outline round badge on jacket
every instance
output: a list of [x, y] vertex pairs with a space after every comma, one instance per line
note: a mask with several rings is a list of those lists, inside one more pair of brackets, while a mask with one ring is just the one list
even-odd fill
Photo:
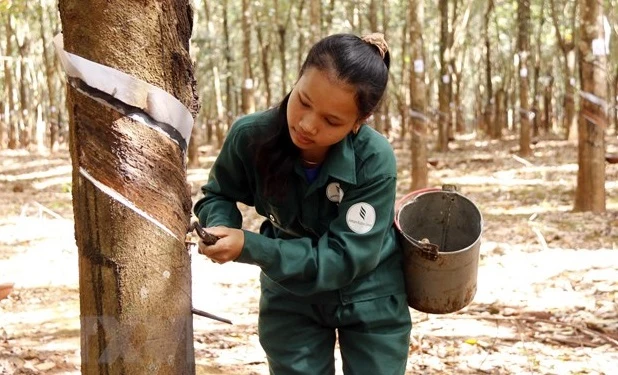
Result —
[[337, 182], [332, 182], [327, 186], [326, 191], [326, 195], [329, 200], [336, 203], [341, 203], [342, 199], [343, 199], [344, 193], [340, 186], [341, 185]]
[[364, 234], [370, 231], [373, 227], [375, 223], [376, 219], [375, 208], [374, 210], [373, 206], [365, 202], [360, 202], [351, 206], [348, 210], [346, 216], [346, 221], [350, 229], [356, 233], [360, 234]]

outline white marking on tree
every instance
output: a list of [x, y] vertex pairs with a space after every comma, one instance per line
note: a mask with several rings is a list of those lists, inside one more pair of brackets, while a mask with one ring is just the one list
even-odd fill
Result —
[[172, 231], [160, 222], [142, 210], [138, 208], [135, 204], [119, 193], [108, 186], [104, 184], [97, 180], [91, 175], [82, 167], [79, 168], [79, 173], [88, 180], [96, 187], [101, 191], [125, 206], [133, 211], [137, 214], [154, 224], [161, 229], [166, 233], [175, 238], [181, 241]]

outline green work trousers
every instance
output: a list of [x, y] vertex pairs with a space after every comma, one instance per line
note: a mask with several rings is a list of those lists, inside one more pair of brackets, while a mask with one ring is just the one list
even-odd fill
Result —
[[260, 342], [267, 356], [271, 375], [335, 375], [335, 363], [334, 356], [335, 344], [337, 337], [341, 353], [344, 375], [404, 375], [408, 356], [411, 326], [411, 319], [405, 294], [389, 296], [347, 304], [312, 304], [295, 299], [262, 288], [259, 319], [259, 334]]

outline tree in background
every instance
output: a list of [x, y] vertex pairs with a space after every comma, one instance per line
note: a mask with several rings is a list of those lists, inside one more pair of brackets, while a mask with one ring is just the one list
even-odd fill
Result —
[[[569, 22], [564, 26], [559, 17], [563, 8], [555, 3], [558, 0], [550, 0], [550, 12], [554, 27], [557, 41], [557, 47], [561, 54], [560, 70], [563, 78], [562, 82], [564, 89], [564, 98], [562, 102], [564, 107], [563, 128], [566, 133], [566, 138], [570, 140], [577, 140], [577, 121], [575, 103], [575, 65], [576, 61], [575, 56], [575, 45], [573, 39], [578, 2], [568, 2], [565, 4], [565, 17]], [[571, 3], [571, 13], [566, 12]]]
[[243, 31], [242, 54], [243, 67], [242, 100], [242, 114], [247, 114], [255, 112], [256, 108], [255, 103], [255, 82], [252, 65], [251, 40], [252, 30], [251, 13], [252, 9], [250, 0], [242, 0], [242, 11], [241, 22]]
[[[545, 0], [541, 0], [540, 10], [538, 17], [539, 23], [534, 38], [534, 47], [532, 76], [532, 104], [531, 106], [533, 119], [532, 124], [532, 137], [538, 138], [541, 128], [544, 128], [541, 123], [543, 116], [541, 109], [541, 104], [540, 95], [541, 86], [545, 84], [545, 79], [541, 80], [542, 58], [542, 36], [543, 26], [545, 22]], [[532, 24], [529, 28], [533, 29]]]
[[[12, 14], [7, 13], [5, 19], [5, 32], [6, 46], [5, 48], [7, 57], [4, 61], [5, 98], [4, 119], [5, 126], [1, 129], [0, 139], [7, 139], [7, 148], [12, 149], [18, 148], [18, 139], [19, 133], [16, 106], [15, 92], [14, 88], [13, 79], [14, 75], [12, 70], [16, 60], [12, 59], [13, 54], [14, 36], [14, 32], [13, 28], [14, 18]], [[6, 138], [4, 135], [6, 130]]]
[[[82, 374], [194, 374], [190, 260], [184, 244], [191, 206], [190, 194], [186, 184], [185, 153], [170, 136], [128, 116], [127, 112], [142, 114], [140, 108], [132, 108], [77, 79], [72, 79], [67, 93], [70, 118], [70, 150], [73, 166], [73, 182], [72, 186], [76, 241], [79, 255]], [[168, 91], [195, 114], [198, 108], [193, 68], [189, 55], [189, 44], [192, 28], [192, 10], [189, 0], [149, 1], [59, 0], [65, 51], [113, 68]]]
[[607, 126], [607, 94], [607, 65], [606, 56], [607, 52], [603, 24], [603, 8], [598, 0], [582, 0], [579, 30], [582, 39], [579, 45], [579, 71], [581, 86], [581, 107], [578, 119], [578, 165], [577, 184], [574, 208], [577, 211], [587, 211], [602, 212], [606, 211], [605, 190], [605, 130]]
[[518, 24], [517, 45], [519, 77], [519, 113], [520, 117], [519, 148], [519, 155], [526, 158], [532, 154], [531, 145], [531, 134], [530, 113], [528, 100], [529, 96], [528, 67], [528, 59], [530, 55], [529, 31], [530, 23], [530, 5], [529, 0], [518, 0], [517, 22]]
[[451, 101], [451, 75], [449, 70], [452, 57], [452, 52], [450, 48], [449, 5], [449, 0], [439, 0], [440, 26], [439, 57], [439, 65], [438, 96], [437, 123], [438, 127], [436, 147], [436, 151], [443, 152], [448, 151], [449, 135], [449, 131], [452, 122], [450, 105]]
[[618, 59], [612, 57], [618, 56], [618, 1], [614, 0], [610, 0], [605, 12], [607, 23], [604, 25], [608, 26], [605, 37], [609, 39], [609, 58], [607, 59], [608, 69], [608, 86], [609, 108], [608, 106], [609, 125], [608, 130], [613, 130], [614, 133], [618, 133]]
[[[47, 92], [47, 97], [49, 104], [46, 108], [47, 113], [45, 117], [49, 122], [49, 148], [53, 151], [57, 150], [58, 146], [58, 128], [59, 124], [62, 120], [58, 108], [58, 95], [55, 84], [56, 72], [54, 59], [55, 55], [49, 56], [54, 51], [49, 51], [50, 34], [46, 25], [46, 13], [44, 9], [43, 4], [39, 3], [36, 8], [37, 12], [38, 20], [40, 24], [40, 35], [42, 43], [42, 52], [45, 75], [45, 81]], [[39, 145], [44, 140], [38, 138]]]
[[423, 31], [422, 22], [424, 11], [423, 2], [418, 0], [409, 0], [410, 46], [410, 58], [411, 62], [410, 77], [410, 99], [411, 155], [412, 177], [411, 190], [414, 191], [428, 186], [427, 146], [428, 126], [427, 122], [429, 121], [426, 111], [427, 107], [426, 100], [425, 69], [425, 56], [423, 42]]

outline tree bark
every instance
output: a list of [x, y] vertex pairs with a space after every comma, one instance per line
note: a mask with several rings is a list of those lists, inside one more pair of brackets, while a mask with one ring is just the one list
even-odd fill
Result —
[[397, 109], [400, 119], [400, 133], [399, 137], [402, 141], [406, 139], [408, 131], [409, 118], [409, 109], [408, 100], [410, 88], [407, 78], [411, 64], [409, 63], [410, 57], [409, 52], [410, 20], [409, 13], [408, 11], [404, 19], [404, 24], [401, 28], [400, 48], [401, 52], [399, 56], [400, 60], [399, 64], [401, 65], [399, 82], [396, 83], [396, 89], [393, 90], [397, 105]]
[[[461, 93], [462, 89], [462, 78], [461, 70], [456, 70], [454, 62], [453, 64], [453, 83], [452, 87], [453, 91], [452, 95], [454, 106], [454, 110], [451, 112], [453, 117], [454, 123], [455, 133], [463, 134], [466, 130], [462, 107]], [[462, 55], [465, 55], [465, 51], [463, 51]]]
[[612, 81], [612, 94], [610, 102], [610, 118], [611, 116], [610, 124], [612, 124], [614, 128], [614, 133], [618, 134], [618, 100], [615, 99], [618, 97], [618, 67], [616, 67], [616, 71], [614, 73], [614, 78]]
[[533, 86], [532, 111], [534, 115], [532, 130], [534, 137], [538, 137], [542, 126], [542, 114], [540, 106], [540, 96], [539, 91], [542, 84], [540, 81], [540, 77], [542, 58], [542, 51], [541, 47], [542, 41], [541, 37], [545, 18], [544, 14], [545, 10], [545, 1], [541, 0], [541, 6], [539, 18], [539, 23], [534, 40], [535, 45], [533, 79]]
[[[391, 122], [390, 105], [390, 96], [387, 91], [382, 100], [380, 104], [380, 111], [383, 117], [383, 134], [389, 134], [392, 126]], [[384, 1], [382, 3], [382, 31], [388, 40], [390, 39], [389, 28], [388, 26], [389, 22], [389, 16], [388, 2]]]
[[[5, 109], [8, 107], [6, 91], [2, 91], [3, 95], [0, 98], [0, 151], [6, 147], [7, 135], [7, 126], [5, 122]], [[0, 41], [0, 56], [9, 56], [5, 54], [2, 43]], [[5, 83], [6, 85], [6, 77], [4, 76], [5, 81], [2, 88], [4, 90], [6, 90]], [[7, 66], [6, 60], [3, 64], [3, 69]], [[6, 71], [7, 70], [3, 70], [3, 73]]]
[[321, 0], [309, 0], [309, 46], [314, 44], [321, 39]]
[[[15, 103], [13, 79], [13, 72], [11, 60], [5, 60], [4, 65], [5, 93], [6, 91], [7, 100], [5, 110], [5, 119], [7, 126], [8, 149], [16, 149], [18, 145], [18, 125], [15, 114]], [[13, 18], [11, 14], [7, 13], [5, 25], [6, 35], [6, 54], [9, 58], [9, 59], [13, 57], [13, 37], [14, 33], [13, 28]]]
[[[308, 51], [306, 47], [305, 38], [305, 34], [303, 25], [303, 21], [304, 7], [306, 2], [305, 0], [301, 0], [299, 5], [299, 9], [296, 15], [295, 20], [296, 26], [298, 30], [297, 41], [296, 66], [296, 72], [299, 72], [304, 59], [303, 58]], [[281, 56], [285, 57], [285, 51], [281, 50]], [[306, 0], [311, 1], [313, 0]]]
[[573, 82], [568, 82], [572, 79], [569, 78], [565, 84], [565, 96], [564, 100], [565, 114], [564, 124], [563, 124], [566, 134], [566, 139], [570, 141], [577, 139], [577, 121], [575, 107], [575, 88]]
[[[261, 65], [264, 82], [265, 100], [265, 104], [267, 108], [271, 107], [272, 100], [271, 79], [270, 52], [271, 45], [270, 41], [265, 38], [269, 38], [268, 33], [265, 37], [264, 31], [261, 27], [257, 27], [256, 31], [260, 49], [260, 65]], [[260, 15], [259, 17], [261, 18], [264, 16]], [[265, 23], [267, 21], [264, 19]]]
[[[226, 115], [223, 103], [223, 99], [221, 87], [221, 81], [219, 69], [216, 63], [213, 62], [210, 67], [213, 75], [213, 86], [215, 98], [216, 117], [216, 121], [208, 121], [207, 125], [208, 135], [208, 141], [212, 141], [213, 132], [213, 128], [212, 124], [214, 124], [214, 133], [217, 137], [218, 147], [221, 147], [224, 139], [224, 135], [222, 130], [225, 126], [226, 122]], [[208, 32], [213, 38], [216, 32], [212, 26], [211, 12], [207, 1], [204, 1], [205, 18], [208, 25]], [[209, 42], [209, 46], [213, 45]]]
[[[379, 32], [378, 21], [378, 13], [377, 0], [370, 0], [369, 7], [368, 17], [370, 32]], [[383, 103], [379, 103], [378, 107], [374, 110], [373, 117], [374, 128], [380, 133], [384, 134], [384, 122]], [[386, 98], [389, 95], [385, 95]]]
[[[230, 32], [228, 12], [228, 0], [222, 0], [222, 4], [221, 4], [223, 12], [222, 16], [223, 20], [224, 45], [225, 47], [225, 65], [226, 87], [225, 91], [226, 93], [226, 124], [228, 129], [231, 125], [233, 116], [232, 114], [237, 112], [236, 107], [234, 105], [235, 102], [233, 94], [234, 81], [232, 72], [231, 71], [232, 62], [233, 62], [231, 45], [230, 40]], [[216, 132], [219, 144], [222, 145], [225, 135], [226, 129], [223, 129], [217, 126]]]
[[328, 2], [328, 6], [325, 13], [324, 31], [327, 32], [332, 29], [334, 13], [335, 4], [336, 0], [329, 0]]
[[497, 139], [500, 139], [502, 134], [502, 129], [506, 128], [507, 119], [508, 115], [506, 107], [506, 96], [505, 91], [501, 85], [496, 90], [495, 99], [495, 103], [494, 120], [495, 124], [493, 128], [496, 132]]
[[360, 29], [359, 25], [359, 21], [357, 5], [358, 2], [354, 0], [345, 3], [345, 8], [347, 21], [348, 21], [352, 29], [358, 30]]
[[518, 94], [517, 90], [518, 80], [519, 75], [516, 68], [512, 75], [508, 76], [507, 83], [506, 88], [507, 86], [506, 94], [507, 92], [506, 103], [507, 103], [506, 107], [510, 109], [512, 114], [511, 119], [509, 125], [509, 130], [513, 132], [518, 132], [520, 123], [518, 122], [516, 117], [518, 113]]
[[[0, 150], [4, 149], [7, 145], [7, 139], [8, 131], [7, 124], [4, 120], [8, 120], [8, 98], [6, 84], [6, 76], [3, 76], [4, 80], [2, 91], [3, 95], [0, 99]], [[6, 74], [6, 67], [8, 66], [8, 62], [4, 60], [3, 67], [3, 73]], [[2, 47], [2, 43], [0, 43], [0, 53], [5, 57], [5, 53]]]
[[19, 127], [19, 143], [22, 148], [27, 149], [32, 142], [33, 126], [33, 112], [30, 107], [31, 88], [36, 86], [28, 74], [29, 68], [27, 62], [29, 60], [30, 40], [29, 36], [24, 36], [23, 40], [21, 44], [17, 43], [20, 58], [18, 66], [16, 63], [17, 72], [16, 74], [19, 78], [18, 82], [19, 88], [19, 113], [18, 117]]
[[[226, 117], [225, 112], [223, 105], [222, 95], [221, 91], [220, 76], [217, 66], [212, 66], [213, 76], [213, 84], [215, 95], [217, 118], [215, 122], [215, 132], [218, 144], [218, 148], [222, 146], [224, 138], [223, 129]], [[208, 126], [209, 130], [212, 126]]]
[[424, 53], [422, 27], [422, 22], [424, 15], [424, 6], [422, 0], [409, 0], [410, 44], [410, 58], [411, 62], [410, 79], [410, 97], [411, 101], [410, 106], [411, 114], [410, 119], [411, 129], [411, 156], [412, 178], [411, 189], [412, 191], [427, 187], [428, 183], [427, 149], [428, 117], [426, 113], [427, 102], [426, 95]]
[[542, 55], [542, 37], [543, 26], [545, 22], [545, 0], [541, 0], [539, 19], [539, 23], [534, 38], [534, 58], [533, 83], [532, 92], [533, 90], [532, 109], [534, 116], [532, 131], [534, 137], [539, 137], [541, 129], [546, 130], [543, 124], [543, 119], [544, 113], [541, 108], [541, 97], [540, 90], [545, 88], [544, 84], [541, 80], [542, 62], [543, 62]]
[[449, 131], [451, 124], [450, 96], [451, 78], [449, 71], [450, 58], [451, 52], [449, 46], [449, 31], [448, 0], [439, 0], [440, 24], [440, 43], [439, 47], [440, 51], [440, 74], [438, 86], [439, 91], [438, 98], [439, 103], [438, 114], [438, 139], [436, 145], [436, 150], [440, 152], [446, 152], [448, 149], [449, 135]]
[[552, 103], [553, 91], [553, 86], [554, 80], [552, 76], [547, 76], [547, 81], [544, 87], [543, 104], [544, 114], [543, 119], [544, 117], [543, 127], [546, 134], [553, 130], [553, 107]]
[[246, 114], [255, 112], [254, 83], [254, 75], [253, 75], [250, 43], [251, 39], [251, 18], [250, 14], [251, 10], [250, 0], [242, 0], [242, 28], [243, 34], [243, 80], [241, 89], [242, 109], [242, 113]]
[[[194, 374], [193, 333], [191, 306], [191, 276], [190, 259], [184, 244], [192, 202], [186, 179], [184, 150], [167, 135], [121, 113], [122, 103], [76, 79], [70, 79], [67, 101], [70, 117], [70, 149], [73, 166], [73, 199], [76, 241], [79, 253], [82, 374]], [[189, 49], [192, 24], [192, 10], [187, 0], [149, 1], [59, 0], [65, 51], [124, 72], [136, 78], [159, 87], [173, 95], [195, 115], [198, 108], [196, 89]]]
[[[577, 120], [575, 117], [575, 96], [574, 61], [574, 44], [571, 37], [567, 38], [563, 37], [558, 17], [558, 13], [554, 0], [550, 0], [550, 11], [558, 45], [562, 53], [562, 70], [565, 94], [563, 102], [564, 110], [563, 129], [568, 140], [573, 140], [577, 139]], [[577, 2], [575, 2], [571, 19], [574, 21], [577, 7]], [[573, 23], [572, 32], [575, 28]]]
[[55, 151], [58, 146], [58, 125], [54, 116], [54, 115], [57, 110], [57, 104], [56, 100], [57, 94], [54, 83], [55, 71], [53, 61], [49, 56], [49, 52], [47, 47], [48, 43], [48, 32], [45, 26], [44, 10], [42, 2], [37, 7], [38, 17], [41, 29], [42, 50], [46, 85], [48, 96], [48, 107], [44, 112], [49, 128], [49, 146], [50, 150]]
[[492, 139], [501, 139], [501, 130], [496, 129], [496, 122], [492, 120], [493, 112], [493, 102], [494, 98], [492, 81], [491, 50], [491, 41], [489, 35], [489, 25], [491, 13], [494, 7], [494, 1], [488, 1], [486, 10], [483, 19], [483, 29], [485, 72], [485, 105], [483, 111], [483, 121], [481, 129], [487, 133]]
[[[287, 32], [291, 22], [293, 5], [291, 3], [285, 2], [285, 3], [288, 8], [285, 17], [283, 17], [278, 0], [274, 0], [275, 18], [277, 21], [278, 49], [281, 80], [281, 98], [285, 97], [288, 91], [288, 87], [287, 82], [288, 78], [286, 52], [287, 54]], [[299, 13], [301, 10], [304, 5], [304, 0], [301, 0], [299, 7]]]
[[606, 103], [607, 86], [606, 67], [607, 61], [605, 47], [603, 25], [603, 12], [602, 5], [596, 0], [582, 0], [581, 7], [582, 12], [579, 29], [581, 37], [579, 45], [579, 69], [582, 97], [578, 122], [578, 166], [577, 183], [574, 210], [579, 211], [605, 212], [606, 208], [605, 179], [605, 130], [607, 126]]
[[530, 4], [528, 0], [518, 0], [518, 11], [517, 15], [518, 31], [517, 45], [519, 60], [519, 80], [520, 128], [519, 151], [519, 155], [526, 158], [532, 154], [531, 145], [531, 135], [530, 112], [528, 100], [528, 92], [529, 88], [528, 75], [528, 59], [530, 55], [529, 46]]

